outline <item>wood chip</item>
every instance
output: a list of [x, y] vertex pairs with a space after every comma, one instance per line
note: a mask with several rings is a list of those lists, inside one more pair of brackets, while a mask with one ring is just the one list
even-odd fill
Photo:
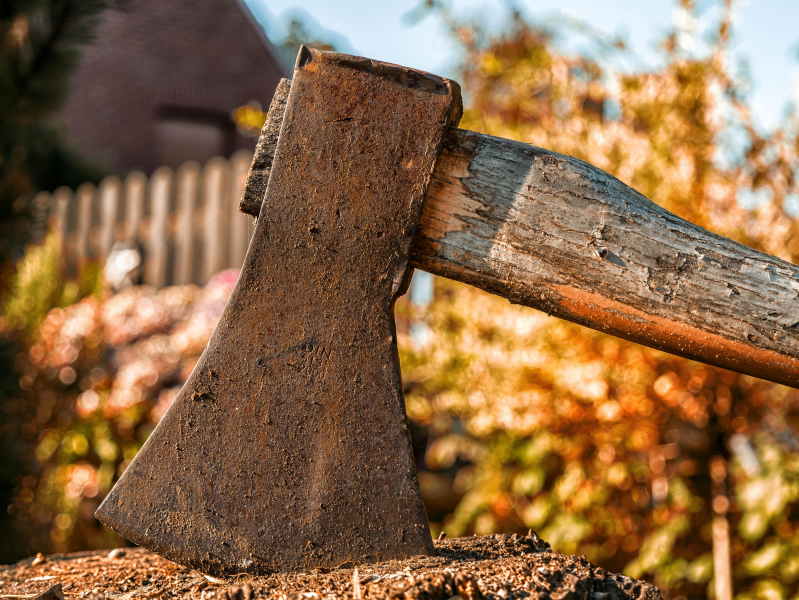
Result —
[[31, 564], [31, 566], [37, 566], [41, 564], [46, 563], [48, 559], [41, 553], [37, 553], [33, 560]]
[[362, 597], [358, 568], [356, 566], [353, 571], [353, 595], [356, 600], [360, 600]]

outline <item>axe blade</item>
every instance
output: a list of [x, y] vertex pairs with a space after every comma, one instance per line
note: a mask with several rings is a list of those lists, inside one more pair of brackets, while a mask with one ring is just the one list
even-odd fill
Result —
[[458, 84], [439, 77], [392, 65], [303, 47], [299, 54], [263, 208], [240, 277], [222, 317], [196, 368], [157, 428], [99, 508], [96, 517], [131, 541], [177, 562], [213, 573], [286, 571], [435, 553], [419, 491], [405, 415], [392, 306], [408, 279], [410, 250], [428, 183], [447, 126], [461, 116]]

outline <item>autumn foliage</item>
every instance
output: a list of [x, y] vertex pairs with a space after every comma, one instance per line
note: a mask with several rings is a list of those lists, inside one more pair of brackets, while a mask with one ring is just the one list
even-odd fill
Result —
[[[669, 596], [713, 596], [713, 515], [729, 519], [734, 587], [739, 597], [789, 597], [797, 592], [798, 442], [795, 431], [799, 393], [788, 388], [670, 356], [519, 307], [464, 286], [439, 280], [435, 302], [415, 317], [426, 321], [434, 334], [426, 347], [405, 346], [403, 362], [409, 417], [428, 428], [427, 469], [420, 476], [423, 487], [432, 515], [450, 535], [535, 529], [559, 551], [583, 553], [606, 568], [653, 580]], [[795, 263], [799, 249], [797, 222], [786, 211], [797, 204], [797, 122], [793, 116], [774, 135], [762, 136], [753, 126], [740, 85], [728, 70], [729, 11], [717, 25], [717, 34], [704, 56], [683, 51], [678, 30], [663, 42], [665, 65], [659, 72], [610, 75], [598, 59], [560, 55], [547, 32], [533, 28], [517, 15], [499, 37], [487, 38], [468, 23], [449, 21], [464, 47], [463, 86], [470, 101], [461, 126], [570, 154], [604, 169], [679, 216], [741, 242]]]
[[[713, 521], [728, 521], [735, 598], [790, 598], [799, 593], [799, 391], [671, 356], [552, 318], [460, 284], [437, 279], [434, 301], [424, 308], [400, 301], [397, 318], [430, 328], [424, 339], [400, 335], [402, 368], [422, 491], [435, 535], [443, 529], [451, 536], [535, 530], [559, 552], [583, 554], [605, 568], [654, 581], [667, 597], [703, 598], [713, 594]], [[626, 50], [611, 43], [609, 56], [596, 59], [561, 54], [550, 34], [513, 15], [503, 33], [490, 37], [467, 23], [447, 18], [463, 47], [462, 82], [468, 102], [461, 127], [519, 140], [583, 159], [611, 173], [672, 212], [713, 231], [795, 263], [799, 257], [799, 229], [790, 211], [799, 209], [797, 120], [792, 116], [774, 134], [761, 135], [752, 124], [741, 84], [729, 70], [729, 11], [717, 23], [716, 37], [703, 54], [687, 53], [678, 30], [663, 41], [664, 67], [656, 72], [614, 75], [612, 55]], [[90, 516], [162, 415], [203, 350], [236, 277], [225, 272], [203, 288], [131, 289], [114, 296], [77, 282], [47, 286], [20, 283], [6, 303], [3, 331], [23, 344], [18, 392], [1, 407], [30, 449], [31, 468], [19, 481], [11, 511], [35, 551], [65, 551], [121, 543]], [[58, 247], [51, 239], [49, 249], [28, 253], [18, 272], [45, 270], [58, 281]]]

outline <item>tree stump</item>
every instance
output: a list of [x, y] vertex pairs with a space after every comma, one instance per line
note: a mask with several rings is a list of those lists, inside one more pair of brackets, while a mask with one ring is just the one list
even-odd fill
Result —
[[653, 585], [622, 575], [608, 573], [582, 557], [560, 555], [551, 551], [548, 544], [532, 533], [527, 536], [499, 534], [489, 536], [436, 540], [437, 557], [422, 556], [361, 566], [345, 563], [333, 569], [319, 569], [304, 573], [277, 573], [265, 576], [238, 575], [221, 579], [178, 565], [141, 548], [86, 552], [22, 560], [15, 565], [0, 568], [0, 599], [35, 599], [60, 584], [64, 599], [115, 600], [178, 598], [182, 600], [255, 600], [259, 599], [308, 600], [379, 598], [426, 600], [506, 600], [526, 598], [545, 600], [661, 600], [661, 593]]

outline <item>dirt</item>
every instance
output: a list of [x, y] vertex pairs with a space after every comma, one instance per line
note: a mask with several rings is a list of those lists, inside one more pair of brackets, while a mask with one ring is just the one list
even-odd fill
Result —
[[266, 576], [239, 575], [225, 578], [212, 577], [169, 561], [142, 548], [90, 552], [25, 559], [15, 565], [0, 567], [0, 599], [34, 598], [60, 583], [65, 600], [77, 597], [92, 600], [162, 599], [209, 600], [255, 600], [262, 599], [308, 600], [334, 598], [390, 598], [398, 600], [508, 600], [518, 598], [545, 600], [661, 600], [661, 594], [653, 585], [622, 575], [611, 574], [592, 564], [584, 557], [558, 555], [551, 551], [548, 544], [533, 533], [527, 536], [497, 534], [490, 536], [435, 540], [438, 557], [423, 556], [359, 566], [346, 563], [334, 569], [319, 569], [304, 573], [277, 573]]

